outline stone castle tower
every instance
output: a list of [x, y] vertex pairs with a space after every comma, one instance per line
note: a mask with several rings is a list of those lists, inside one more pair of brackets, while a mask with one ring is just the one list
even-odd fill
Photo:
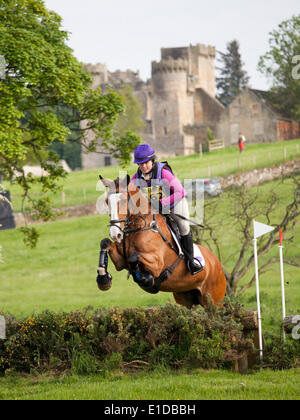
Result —
[[[205, 141], [207, 127], [214, 128], [223, 107], [215, 98], [215, 78], [214, 69], [215, 47], [199, 44], [178, 48], [161, 48], [161, 61], [152, 63], [152, 70], [151, 79], [143, 83], [138, 74], [128, 70], [124, 72], [108, 72], [105, 65], [99, 64], [95, 66], [87, 65], [85, 69], [92, 74], [94, 79], [93, 88], [108, 84], [115, 87], [122, 82], [131, 84], [134, 89], [134, 93], [143, 105], [144, 113], [143, 117], [146, 123], [144, 131], [141, 135], [143, 142], [151, 144], [156, 150], [158, 157], [193, 154], [199, 151], [199, 144]], [[99, 155], [97, 159], [92, 154], [83, 156], [83, 167], [85, 168], [103, 165], [103, 156]]]
[[195, 135], [191, 131], [186, 130], [186, 127], [192, 127], [195, 123], [195, 112], [194, 108], [195, 104], [194, 98], [196, 90], [202, 88], [211, 96], [215, 97], [215, 83], [214, 68], [215, 48], [198, 44], [199, 45], [180, 48], [163, 48], [161, 51], [162, 58], [160, 62], [152, 62], [152, 81], [153, 103], [152, 110], [153, 134], [155, 138], [156, 148], [165, 154], [166, 153], [173, 155], [182, 155], [196, 153]]

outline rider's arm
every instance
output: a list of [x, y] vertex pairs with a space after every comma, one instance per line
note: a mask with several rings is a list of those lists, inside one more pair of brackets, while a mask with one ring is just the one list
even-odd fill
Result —
[[162, 173], [162, 179], [166, 186], [167, 185], [169, 189], [170, 187], [170, 194], [169, 196], [162, 199], [161, 198], [161, 203], [163, 207], [168, 207], [172, 208], [175, 205], [185, 196], [185, 192], [183, 187], [178, 179], [169, 171], [163, 168]]

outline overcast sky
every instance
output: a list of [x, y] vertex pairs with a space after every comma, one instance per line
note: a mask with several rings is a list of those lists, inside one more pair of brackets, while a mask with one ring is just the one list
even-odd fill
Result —
[[165, 47], [181, 47], [199, 43], [215, 46], [220, 51], [224, 52], [229, 41], [236, 39], [240, 42], [241, 51], [244, 67], [251, 78], [250, 85], [258, 89], [267, 89], [269, 85], [265, 77], [259, 74], [256, 69], [259, 57], [268, 51], [269, 32], [275, 29], [281, 21], [300, 13], [300, 0], [169, 0], [45, 0], [46, 7], [55, 11], [63, 18], [63, 28], [70, 32], [68, 45], [74, 50], [74, 55], [81, 61], [87, 63], [105, 63], [109, 71], [130, 69], [134, 71], [139, 70], [141, 78], [145, 80], [151, 76], [151, 61], [160, 61], [160, 48]]

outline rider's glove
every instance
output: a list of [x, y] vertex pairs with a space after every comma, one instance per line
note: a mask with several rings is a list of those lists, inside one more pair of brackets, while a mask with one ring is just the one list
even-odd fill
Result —
[[162, 208], [162, 206], [160, 202], [160, 200], [156, 199], [157, 200], [153, 199], [151, 201], [151, 207], [152, 211], [160, 213]]

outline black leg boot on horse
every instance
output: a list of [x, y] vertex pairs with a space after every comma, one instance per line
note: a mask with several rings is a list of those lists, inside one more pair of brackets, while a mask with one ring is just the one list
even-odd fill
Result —
[[100, 244], [100, 248], [99, 261], [97, 273], [97, 283], [100, 290], [105, 291], [109, 290], [111, 287], [112, 280], [112, 276], [107, 272], [108, 260], [107, 249], [111, 243], [111, 241], [107, 238], [103, 240], [102, 240]]
[[150, 273], [146, 272], [142, 272], [139, 267], [139, 263], [140, 257], [138, 253], [134, 253], [128, 258], [128, 262], [130, 267], [129, 271], [133, 278], [136, 283], [142, 288], [147, 290], [152, 288], [154, 284], [154, 280], [152, 275]]
[[181, 244], [183, 248], [185, 256], [186, 256], [187, 260], [187, 266], [192, 275], [198, 274], [199, 272], [203, 271], [204, 268], [201, 263], [198, 259], [194, 258], [194, 247], [192, 233], [190, 232], [186, 235], [181, 237]]

